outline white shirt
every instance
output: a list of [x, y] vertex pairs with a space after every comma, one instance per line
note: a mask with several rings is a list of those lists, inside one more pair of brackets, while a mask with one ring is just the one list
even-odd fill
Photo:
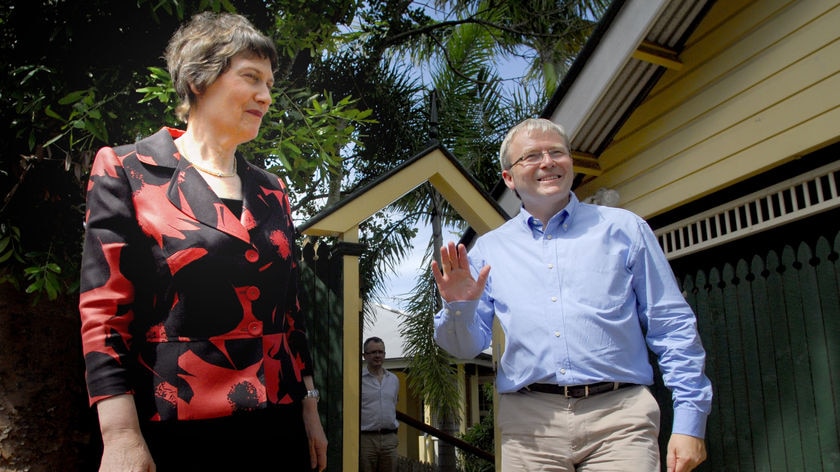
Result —
[[361, 406], [360, 429], [364, 431], [374, 431], [382, 429], [398, 429], [398, 421], [396, 417], [396, 407], [398, 399], [399, 385], [399, 378], [394, 374], [385, 370], [381, 381], [365, 367], [361, 379]]

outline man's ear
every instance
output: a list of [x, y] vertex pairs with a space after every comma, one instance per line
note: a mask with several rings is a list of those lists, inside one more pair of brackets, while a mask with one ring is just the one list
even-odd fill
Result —
[[514, 183], [512, 174], [507, 170], [503, 170], [502, 173], [502, 177], [504, 181], [504, 182], [508, 188], [515, 191], [515, 185]]

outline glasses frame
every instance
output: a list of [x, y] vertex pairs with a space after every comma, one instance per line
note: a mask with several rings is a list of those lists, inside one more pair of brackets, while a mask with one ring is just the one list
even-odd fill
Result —
[[363, 354], [368, 355], [373, 355], [377, 354], [384, 355], [386, 352], [383, 350], [373, 350], [375, 351], [363, 352]]
[[[565, 156], [570, 156], [570, 152], [563, 148], [552, 148], [550, 149], [544, 149], [536, 151], [530, 151], [524, 154], [513, 162], [508, 168], [508, 170], [519, 164], [523, 167], [532, 167], [540, 164], [546, 156], [553, 162], [557, 162]], [[539, 159], [532, 162], [526, 161], [529, 157], [539, 154]], [[559, 153], [556, 157], [552, 155], [554, 153]]]

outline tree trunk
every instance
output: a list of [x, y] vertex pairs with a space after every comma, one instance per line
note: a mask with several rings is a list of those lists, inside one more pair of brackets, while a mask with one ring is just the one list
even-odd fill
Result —
[[[438, 444], [438, 472], [458, 472], [456, 449], [453, 445], [441, 440]], [[457, 419], [449, 415], [439, 417], [438, 421], [439, 423], [438, 428], [447, 433], [453, 436], [458, 436], [459, 432]]]

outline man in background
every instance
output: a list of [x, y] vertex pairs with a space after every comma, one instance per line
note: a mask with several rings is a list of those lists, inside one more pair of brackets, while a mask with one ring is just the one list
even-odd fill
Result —
[[363, 342], [363, 354], [366, 366], [362, 369], [361, 386], [361, 409], [360, 424], [361, 428], [360, 445], [360, 472], [397, 472], [398, 422], [395, 415], [399, 389], [399, 378], [384, 368], [385, 352], [385, 343], [380, 337], [370, 337]]

